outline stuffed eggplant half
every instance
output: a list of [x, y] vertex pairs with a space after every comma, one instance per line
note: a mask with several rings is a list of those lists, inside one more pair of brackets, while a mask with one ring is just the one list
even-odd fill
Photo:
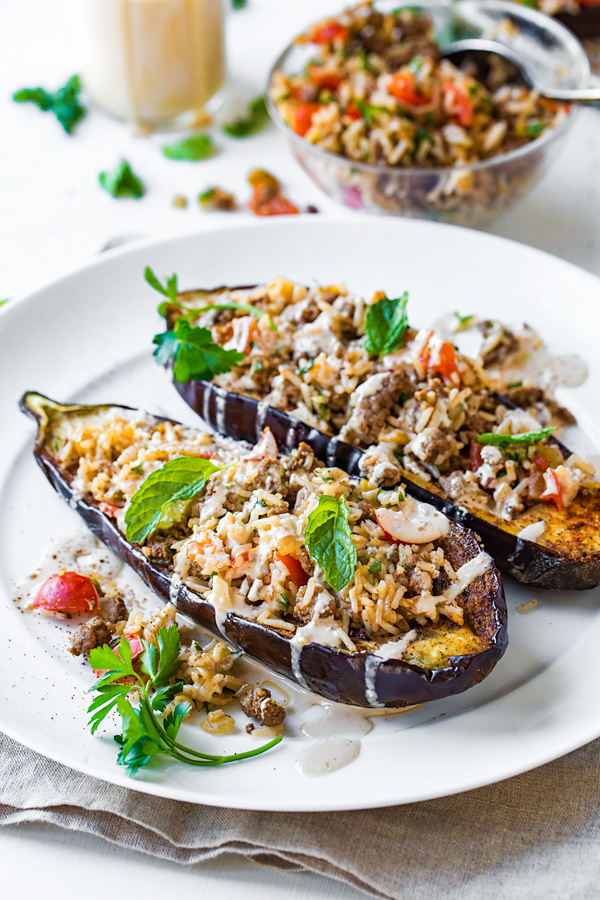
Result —
[[[514, 374], [532, 349], [541, 343], [529, 328], [517, 335], [496, 322], [480, 322], [481, 344], [477, 360], [459, 353], [447, 337], [427, 327], [417, 332], [407, 324], [406, 296], [392, 300], [378, 293], [368, 303], [341, 286], [311, 288], [280, 279], [264, 287], [185, 292], [161, 304], [169, 329], [156, 340], [168, 342], [169, 353], [157, 350], [158, 359], [173, 366], [175, 386], [186, 402], [216, 430], [252, 442], [268, 424], [281, 447], [287, 450], [305, 440], [321, 458], [387, 488], [403, 481], [410, 496], [432, 504], [457, 521], [477, 531], [499, 566], [522, 582], [553, 589], [585, 589], [600, 584], [600, 484], [593, 476], [595, 469], [556, 440], [557, 429], [576, 420], [545, 389]], [[194, 369], [192, 346], [201, 331], [227, 358], [208, 375], [204, 367]], [[473, 326], [475, 316], [454, 319], [459, 331]]]
[[401, 487], [387, 492], [364, 480], [351, 479], [342, 469], [323, 467], [304, 443], [288, 456], [278, 456], [276, 442], [268, 429], [253, 449], [123, 406], [63, 406], [31, 391], [21, 401], [22, 409], [39, 423], [34, 456], [54, 487], [82, 517], [91, 531], [126, 561], [163, 600], [214, 633], [222, 635], [258, 661], [328, 699], [360, 706], [401, 707], [462, 692], [486, 677], [507, 648], [506, 609], [500, 575], [474, 534], [430, 507], [404, 495]]

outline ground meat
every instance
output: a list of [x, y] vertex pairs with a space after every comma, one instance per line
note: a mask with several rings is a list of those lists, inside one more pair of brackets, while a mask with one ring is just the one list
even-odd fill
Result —
[[88, 656], [92, 649], [96, 647], [101, 646], [109, 642], [113, 634], [112, 628], [105, 621], [101, 616], [95, 616], [86, 623], [75, 631], [72, 637], [69, 652], [76, 656], [83, 655]]
[[291, 453], [289, 457], [285, 457], [281, 459], [281, 464], [284, 470], [289, 473], [299, 468], [311, 470], [314, 463], [314, 453], [311, 447], [302, 441], [298, 448]]
[[279, 460], [275, 459], [263, 459], [258, 463], [256, 475], [253, 482], [253, 486], [255, 490], [261, 488], [271, 493], [279, 493], [285, 498], [287, 495], [288, 486], [284, 482], [285, 473]]
[[237, 510], [240, 503], [240, 498], [238, 494], [234, 492], [228, 492], [225, 500], [223, 503], [224, 510], [225, 509], [232, 512]]
[[506, 360], [511, 353], [518, 349], [519, 343], [514, 334], [502, 324], [488, 319], [487, 321], [479, 323], [478, 327], [484, 337], [484, 342], [480, 353], [484, 367], [497, 365]]
[[115, 624], [121, 620], [127, 619], [128, 615], [128, 611], [121, 593], [118, 592], [109, 596], [103, 596], [101, 603], [102, 611], [105, 620], [110, 623]]
[[270, 691], [264, 688], [257, 688], [250, 685], [245, 685], [241, 690], [239, 695], [240, 705], [244, 713], [250, 718], [257, 718], [261, 725], [272, 727], [279, 726], [284, 722], [286, 715], [285, 709], [272, 699]]
[[361, 517], [359, 521], [366, 519], [373, 521], [377, 521], [376, 519], [375, 510], [372, 504], [364, 500], [362, 500], [357, 504], [360, 509], [362, 513]]
[[[296, 596], [293, 613], [294, 617], [302, 624], [307, 624], [313, 617], [314, 611], [317, 604], [323, 598], [323, 593], [320, 589], [315, 591], [309, 603], [304, 603], [304, 596], [306, 592], [306, 587], [301, 587]], [[326, 606], [320, 609], [320, 615], [324, 618], [335, 615], [336, 607], [334, 598], [330, 597]]]
[[[189, 536], [189, 530], [186, 524], [178, 524], [171, 528], [168, 533], [157, 533], [146, 544], [141, 550], [152, 562], [163, 566], [172, 563], [174, 552], [171, 548], [174, 543], [183, 539]], [[200, 508], [199, 502], [196, 509]], [[195, 514], [192, 509], [192, 516]]]
[[404, 395], [411, 397], [414, 393], [414, 386], [406, 373], [402, 371], [390, 371], [376, 393], [360, 397], [352, 415], [349, 427], [358, 433], [360, 437], [372, 442], [376, 441], [384, 427], [393, 405]]
[[511, 390], [507, 390], [503, 392], [504, 396], [517, 406], [528, 411], [536, 418], [540, 418], [539, 413], [545, 408], [550, 415], [566, 425], [572, 425], [576, 424], [576, 419], [570, 411], [556, 402], [553, 398], [548, 396], [541, 388], [532, 386], [527, 388], [522, 386]]
[[[441, 465], [446, 459], [448, 455], [450, 447], [450, 443], [447, 436], [440, 429], [435, 429], [422, 433], [413, 444], [413, 452], [424, 462], [436, 465]], [[415, 446], [418, 442], [418, 448]]]

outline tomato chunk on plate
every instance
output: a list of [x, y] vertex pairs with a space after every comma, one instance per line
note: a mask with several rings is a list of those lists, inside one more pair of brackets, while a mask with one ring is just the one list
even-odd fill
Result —
[[45, 581], [36, 595], [34, 602], [34, 607], [53, 612], [70, 613], [92, 613], [98, 611], [99, 607], [98, 593], [91, 579], [76, 572], [66, 571], [60, 574], [52, 576]]

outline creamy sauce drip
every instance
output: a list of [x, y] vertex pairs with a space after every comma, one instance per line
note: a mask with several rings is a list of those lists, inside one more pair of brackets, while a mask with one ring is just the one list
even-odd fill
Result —
[[334, 739], [316, 743], [305, 748], [300, 754], [296, 762], [296, 769], [300, 774], [310, 777], [317, 777], [330, 774], [346, 766], [355, 760], [360, 752], [360, 741], [349, 739]]

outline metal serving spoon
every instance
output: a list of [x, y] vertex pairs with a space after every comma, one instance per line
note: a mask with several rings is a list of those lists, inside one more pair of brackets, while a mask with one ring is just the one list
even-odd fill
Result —
[[525, 83], [543, 97], [554, 100], [582, 104], [591, 104], [600, 101], [600, 86], [576, 89], [547, 88], [540, 84], [525, 62], [507, 46], [496, 41], [483, 39], [465, 39], [452, 42], [443, 49], [441, 55], [456, 65], [468, 60], [474, 63], [480, 76], [485, 74], [489, 68], [488, 58], [490, 54], [496, 54], [513, 65]]

